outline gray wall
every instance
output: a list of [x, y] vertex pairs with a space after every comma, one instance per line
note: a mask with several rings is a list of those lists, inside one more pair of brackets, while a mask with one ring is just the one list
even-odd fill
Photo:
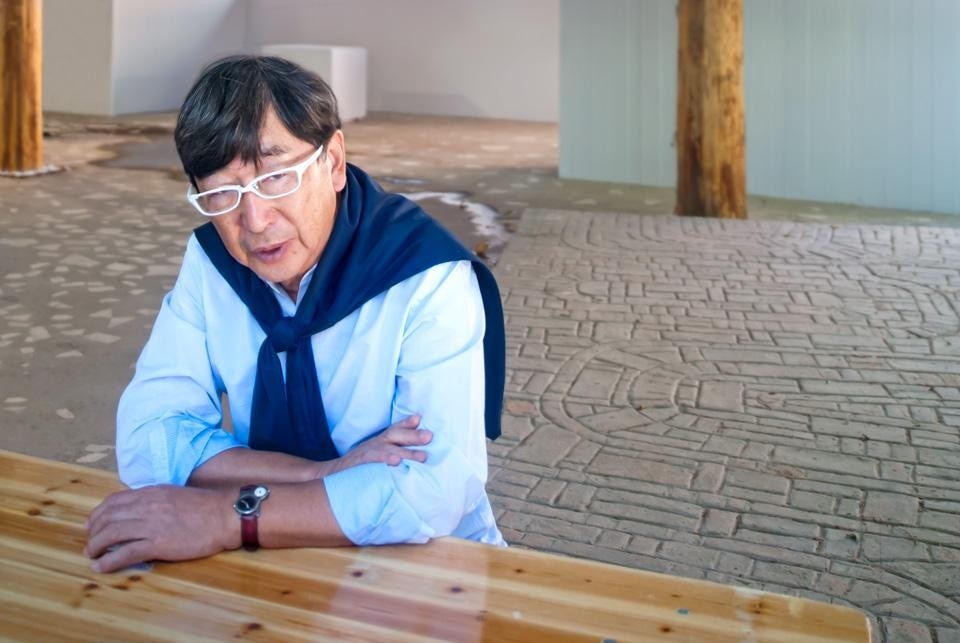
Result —
[[[748, 191], [754, 194], [960, 214], [960, 1], [943, 0], [744, 0], [744, 67], [747, 132]], [[677, 37], [674, 0], [596, 0], [588, 5], [578, 0], [561, 0], [560, 169], [562, 176], [674, 186], [676, 169], [674, 147]]]
[[199, 68], [216, 57], [237, 51], [258, 52], [263, 44], [323, 44], [364, 46], [368, 51], [368, 107], [372, 110], [544, 121], [558, 120], [559, 48], [559, 0], [239, 0], [45, 0], [44, 109], [83, 113], [118, 114], [177, 108]]
[[203, 64], [226, 54], [246, 51], [248, 0], [43, 0], [43, 109], [53, 111], [108, 115], [177, 109]]
[[113, 0], [113, 113], [118, 114], [177, 109], [204, 64], [223, 55], [245, 52], [246, 46], [248, 4], [245, 0]]
[[82, 4], [74, 0], [44, 0], [42, 9], [43, 65], [42, 92], [43, 110], [98, 114], [110, 114], [112, 109], [112, 81], [111, 76], [113, 8], [113, 0], [84, 0]]
[[325, 44], [366, 47], [368, 54], [368, 106], [369, 110], [546, 121], [558, 120], [559, 0], [250, 0], [249, 43], [254, 52], [266, 44]]

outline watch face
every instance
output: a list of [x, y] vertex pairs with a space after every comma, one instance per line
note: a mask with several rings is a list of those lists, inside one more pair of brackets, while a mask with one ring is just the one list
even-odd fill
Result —
[[254, 511], [256, 508], [258, 503], [256, 498], [249, 496], [241, 496], [236, 503], [236, 509], [241, 513], [248, 513]]
[[242, 516], [258, 515], [260, 510], [261, 503], [268, 497], [270, 492], [268, 487], [264, 485], [249, 485], [241, 488], [239, 496], [234, 506], [235, 510]]

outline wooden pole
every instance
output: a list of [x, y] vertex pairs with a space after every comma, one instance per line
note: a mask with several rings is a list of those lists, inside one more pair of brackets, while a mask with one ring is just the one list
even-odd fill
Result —
[[42, 146], [42, 61], [41, 0], [0, 0], [0, 171], [26, 171], [40, 169], [43, 163]]
[[679, 34], [678, 70], [677, 133], [678, 176], [676, 214], [731, 218], [746, 218], [745, 124], [742, 77], [742, 0], [679, 0], [678, 11]]

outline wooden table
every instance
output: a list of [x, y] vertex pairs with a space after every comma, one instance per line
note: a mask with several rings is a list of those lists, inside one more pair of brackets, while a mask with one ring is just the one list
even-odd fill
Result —
[[501, 549], [454, 539], [439, 539], [427, 545], [360, 548], [236, 551], [193, 562], [166, 564], [105, 575], [92, 573], [81, 552], [85, 539], [83, 521], [97, 502], [121, 486], [112, 474], [0, 451], [0, 638], [19, 640], [303, 640], [338, 639], [388, 641], [436, 639], [466, 641], [630, 641], [870, 641], [869, 623], [863, 614], [850, 608], [518, 549]]

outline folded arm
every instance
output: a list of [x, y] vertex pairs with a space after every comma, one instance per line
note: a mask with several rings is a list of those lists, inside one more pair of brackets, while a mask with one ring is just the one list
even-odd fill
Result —
[[419, 430], [419, 416], [408, 416], [396, 422], [381, 433], [358, 445], [345, 455], [330, 461], [319, 462], [282, 453], [242, 449], [233, 449], [222, 452], [208, 460], [193, 471], [187, 482], [190, 487], [215, 488], [227, 487], [233, 490], [247, 484], [301, 483], [322, 479], [339, 471], [367, 463], [381, 463], [391, 466], [397, 466], [405, 459], [423, 463], [427, 456], [426, 452], [415, 448], [426, 445], [432, 437], [431, 431]]
[[427, 275], [418, 291], [424, 294], [412, 304], [406, 323], [398, 363], [392, 413], [393, 421], [414, 413], [422, 417], [421, 426], [433, 432], [433, 440], [423, 448], [427, 455], [426, 463], [405, 460], [397, 467], [367, 464], [340, 471], [324, 479], [331, 509], [345, 535], [357, 545], [424, 542], [435, 537], [453, 534], [463, 518], [487, 500], [484, 489], [487, 469], [484, 423], [484, 388], [483, 341], [485, 321], [478, 285], [469, 262], [436, 266]]

